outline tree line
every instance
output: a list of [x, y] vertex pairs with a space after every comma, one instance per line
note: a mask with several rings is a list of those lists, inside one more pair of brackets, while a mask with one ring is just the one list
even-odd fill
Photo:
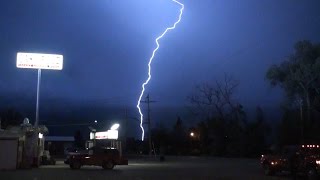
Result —
[[190, 104], [189, 108], [196, 118], [198, 123], [193, 127], [188, 128], [184, 127], [181, 119], [179, 117], [172, 129], [157, 128], [152, 131], [154, 144], [156, 149], [165, 148], [168, 154], [198, 154], [224, 156], [255, 157], [266, 151], [272, 146], [276, 146], [293, 145], [311, 143], [320, 143], [320, 122], [319, 118], [320, 106], [320, 45], [305, 40], [297, 42], [294, 46], [294, 51], [279, 64], [272, 65], [267, 71], [265, 77], [272, 87], [280, 87], [285, 93], [285, 99], [280, 105], [282, 116], [279, 124], [273, 128], [270, 126], [277, 120], [271, 119], [266, 119], [262, 107], [256, 107], [255, 118], [249, 121], [243, 106], [235, 99], [234, 94], [237, 89], [239, 82], [231, 76], [225, 73], [224, 79], [206, 83], [196, 86], [194, 92], [188, 97]]
[[[154, 149], [157, 155], [163, 153], [173, 155], [211, 155], [218, 156], [247, 157], [256, 157], [261, 155], [260, 153], [266, 149], [268, 145], [268, 140], [267, 138], [271, 131], [270, 127], [266, 122], [263, 110], [259, 107], [256, 108], [255, 117], [253, 121], [248, 121], [247, 115], [243, 108], [243, 106], [234, 99], [234, 93], [239, 84], [233, 77], [226, 75], [222, 81], [216, 81], [212, 84], [206, 83], [196, 87], [194, 92], [188, 98], [190, 102], [190, 110], [198, 120], [196, 124], [192, 127], [186, 127], [182, 119], [178, 117], [172, 128], [169, 129], [164, 127], [158, 126], [152, 130], [152, 140], [154, 143]], [[148, 148], [147, 143], [140, 143], [140, 150], [133, 147], [139, 147], [135, 143], [129, 144], [128, 150], [135, 150], [144, 153], [148, 153]]]

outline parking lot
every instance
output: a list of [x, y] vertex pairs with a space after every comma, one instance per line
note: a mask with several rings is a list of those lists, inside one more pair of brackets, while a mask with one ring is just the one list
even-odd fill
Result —
[[193, 180], [207, 179], [205, 180], [218, 179], [226, 180], [233, 179], [289, 179], [285, 176], [265, 177], [261, 169], [258, 160], [252, 159], [211, 158], [199, 157], [167, 157], [165, 162], [161, 162], [156, 159], [148, 159], [144, 158], [138, 159], [129, 159], [129, 165], [125, 166], [117, 166], [112, 170], [104, 170], [100, 167], [89, 166], [85, 166], [78, 170], [72, 170], [60, 160], [55, 166], [42, 166], [37, 169], [9, 171], [0, 171], [0, 180], [7, 180], [68, 180], [72, 179], [83, 180], [93, 180], [97, 179], [106, 180], [104, 179], [113, 180], [120, 180], [124, 179], [133, 180], [148, 180], [152, 179], [159, 180], [169, 179], [188, 180]]

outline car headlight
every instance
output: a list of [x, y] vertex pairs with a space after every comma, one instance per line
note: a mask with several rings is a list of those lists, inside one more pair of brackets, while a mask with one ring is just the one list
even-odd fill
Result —
[[272, 161], [271, 164], [272, 165], [277, 165], [277, 162], [276, 161]]
[[316, 164], [319, 165], [320, 165], [320, 160], [316, 160]]

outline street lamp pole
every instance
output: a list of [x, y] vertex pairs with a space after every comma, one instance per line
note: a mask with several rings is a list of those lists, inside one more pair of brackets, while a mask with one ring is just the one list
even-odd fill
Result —
[[37, 87], [37, 94], [36, 99], [37, 97], [36, 102], [36, 114], [35, 127], [38, 127], [39, 119], [39, 101], [40, 91], [41, 75], [41, 70], [39, 67], [38, 72]]

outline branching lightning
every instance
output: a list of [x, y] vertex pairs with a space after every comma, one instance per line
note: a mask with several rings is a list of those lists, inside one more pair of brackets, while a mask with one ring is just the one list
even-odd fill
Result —
[[184, 8], [184, 4], [181, 3], [177, 0], [171, 0], [174, 2], [180, 5], [181, 7], [179, 16], [178, 20], [174, 23], [172, 27], [168, 27], [159, 37], [157, 37], [155, 41], [157, 45], [157, 47], [153, 50], [151, 58], [149, 59], [148, 68], [148, 77], [146, 81], [142, 84], [142, 90], [137, 103], [137, 107], [140, 115], [140, 127], [142, 131], [142, 138], [141, 136], [142, 142], [144, 139], [144, 135], [143, 120], [143, 114], [140, 107], [141, 100], [144, 94], [145, 88], [145, 87], [149, 82], [151, 78], [151, 64], [156, 53], [160, 46], [159, 44], [159, 40], [169, 31], [173, 29], [175, 29], [176, 25], [181, 21], [181, 19], [183, 12]]

